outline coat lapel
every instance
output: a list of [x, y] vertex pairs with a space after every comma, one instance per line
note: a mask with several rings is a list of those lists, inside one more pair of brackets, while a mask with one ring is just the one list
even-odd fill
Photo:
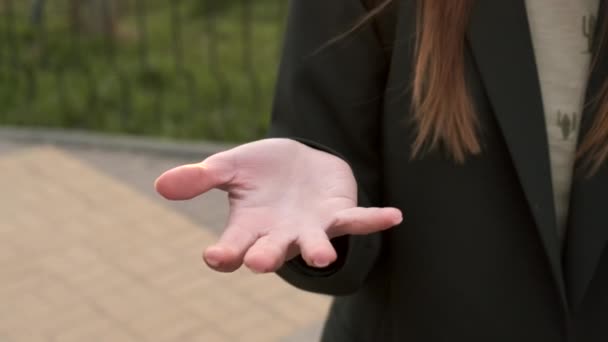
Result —
[[[584, 169], [577, 169], [573, 181], [570, 203], [567, 242], [565, 252], [565, 263], [569, 295], [572, 307], [576, 310], [583, 303], [585, 293], [593, 278], [599, 260], [608, 240], [608, 166], [603, 166], [598, 172], [589, 177]], [[599, 92], [604, 81], [608, 79], [608, 63], [604, 62], [608, 60], [608, 47], [605, 42], [602, 47], [596, 38], [594, 50], [598, 57], [598, 62], [591, 75], [587, 86], [586, 103], [590, 104], [585, 109], [583, 113], [579, 140], [584, 138], [594, 120], [597, 107], [591, 101]], [[604, 24], [607, 7], [605, 1], [601, 1], [595, 37], [600, 38], [599, 29]]]
[[500, 126], [533, 216], [556, 283], [557, 289], [565, 307], [567, 303], [556, 227], [547, 138], [543, 107], [524, 0], [506, 0], [504, 1], [476, 1], [472, 13], [468, 37], [476, 64], [481, 74], [484, 85]]

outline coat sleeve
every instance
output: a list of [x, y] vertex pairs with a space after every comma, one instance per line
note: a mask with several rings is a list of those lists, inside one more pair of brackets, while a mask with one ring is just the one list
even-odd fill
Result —
[[[386, 83], [387, 63], [385, 50], [371, 25], [351, 34], [334, 44], [319, 50], [327, 42], [353, 27], [368, 12], [360, 0], [292, 0], [269, 133], [268, 137], [280, 137], [293, 139], [342, 158], [350, 165], [357, 181], [359, 206], [380, 206], [380, 182], [381, 164], [380, 129], [383, 96]], [[302, 258], [298, 257], [286, 263], [277, 273], [292, 285], [308, 291], [333, 295], [346, 295], [354, 292], [362, 285], [377, 260], [381, 247], [380, 233], [363, 236], [345, 236], [331, 240], [338, 253], [338, 260], [325, 269], [315, 269], [306, 265]]]

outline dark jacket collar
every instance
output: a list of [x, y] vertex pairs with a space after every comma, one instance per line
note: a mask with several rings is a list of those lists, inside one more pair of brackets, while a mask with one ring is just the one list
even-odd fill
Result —
[[486, 1], [476, 1], [472, 12], [468, 38], [475, 62], [479, 70], [485, 88], [506, 142], [532, 214], [535, 220], [540, 238], [548, 259], [558, 292], [565, 309], [567, 305], [566, 293], [560, 255], [560, 245], [557, 234], [547, 137], [541, 93], [525, 5], [523, 0]]
[[[602, 253], [608, 240], [608, 222], [606, 213], [608, 213], [608, 169], [605, 165], [597, 172], [589, 177], [586, 169], [582, 168], [577, 169], [574, 177], [570, 202], [570, 209], [566, 245], [564, 256], [568, 292], [573, 309], [577, 310], [583, 302], [588, 288], [593, 278]], [[608, 77], [608, 48], [607, 43], [600, 44], [600, 39], [596, 39], [594, 43], [594, 52], [597, 56], [597, 62], [590, 76], [587, 87], [586, 100], [587, 105], [583, 113], [579, 140], [584, 138], [589, 130], [595, 118], [597, 108], [592, 101], [599, 93], [604, 82]], [[602, 38], [599, 30], [605, 23], [605, 14], [608, 9], [605, 2], [601, 0], [596, 29], [595, 38]]]
[[[597, 265], [608, 240], [608, 221], [604, 215], [608, 210], [608, 167], [603, 167], [591, 177], [584, 177], [584, 173], [576, 172], [573, 184], [564, 254], [565, 273], [557, 234], [546, 129], [539, 81], [524, 0], [503, 1], [476, 1], [472, 14], [468, 38], [473, 55], [509, 150], [536, 225], [553, 274], [556, 286], [566, 311], [570, 308], [576, 310], [581, 304], [596, 271]], [[600, 90], [604, 81], [608, 78], [608, 44], [600, 44], [597, 38], [594, 47], [594, 54], [599, 53], [598, 62], [589, 79], [586, 96], [586, 103], [590, 103]], [[584, 138], [595, 116], [595, 106], [587, 106], [584, 111], [579, 137]], [[604, 24], [604, 14], [608, 9], [604, 0], [601, 0], [596, 31]]]

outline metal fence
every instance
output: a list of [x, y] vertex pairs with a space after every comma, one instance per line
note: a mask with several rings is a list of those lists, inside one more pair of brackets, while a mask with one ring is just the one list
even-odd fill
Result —
[[213, 139], [244, 140], [262, 136], [266, 126], [278, 58], [287, 0], [0, 0], [0, 124], [50, 126], [190, 138], [203, 137]]

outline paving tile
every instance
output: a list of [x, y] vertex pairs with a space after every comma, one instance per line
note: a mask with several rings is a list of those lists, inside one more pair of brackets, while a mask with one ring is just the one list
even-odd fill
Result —
[[[280, 324], [269, 324], [259, 327], [258, 329], [252, 330], [241, 336], [234, 339], [234, 341], [245, 342], [253, 341], [254, 342], [275, 341], [279, 341], [294, 331], [294, 327], [290, 325]], [[309, 342], [315, 342], [314, 340]]]
[[66, 152], [50, 147], [21, 148], [0, 156], [0, 168], [3, 172], [0, 185], [4, 192], [15, 196], [0, 196], [0, 206], [9, 210], [0, 223], [0, 304], [0, 341], [28, 342], [33, 341], [206, 341], [279, 341], [311, 325], [324, 315], [328, 299], [296, 290], [274, 275], [255, 275], [245, 269], [231, 274], [220, 274], [205, 267], [201, 259], [202, 249], [217, 240], [217, 231], [148, 195]]
[[[199, 331], [181, 337], [180, 342], [227, 342], [233, 340], [232, 338], [215, 330], [212, 328], [204, 328]], [[256, 342], [252, 340], [251, 342]]]
[[83, 321], [79, 321], [78, 324], [75, 324], [68, 328], [57, 333], [56, 335], [52, 336], [52, 340], [58, 342], [70, 342], [93, 341], [97, 339], [107, 331], [113, 329], [113, 322], [109, 321], [105, 318], [101, 317], [94, 317]]
[[281, 338], [280, 342], [304, 342], [319, 341], [321, 337], [324, 324], [323, 320], [312, 324], [303, 328], [291, 332], [287, 335]]

